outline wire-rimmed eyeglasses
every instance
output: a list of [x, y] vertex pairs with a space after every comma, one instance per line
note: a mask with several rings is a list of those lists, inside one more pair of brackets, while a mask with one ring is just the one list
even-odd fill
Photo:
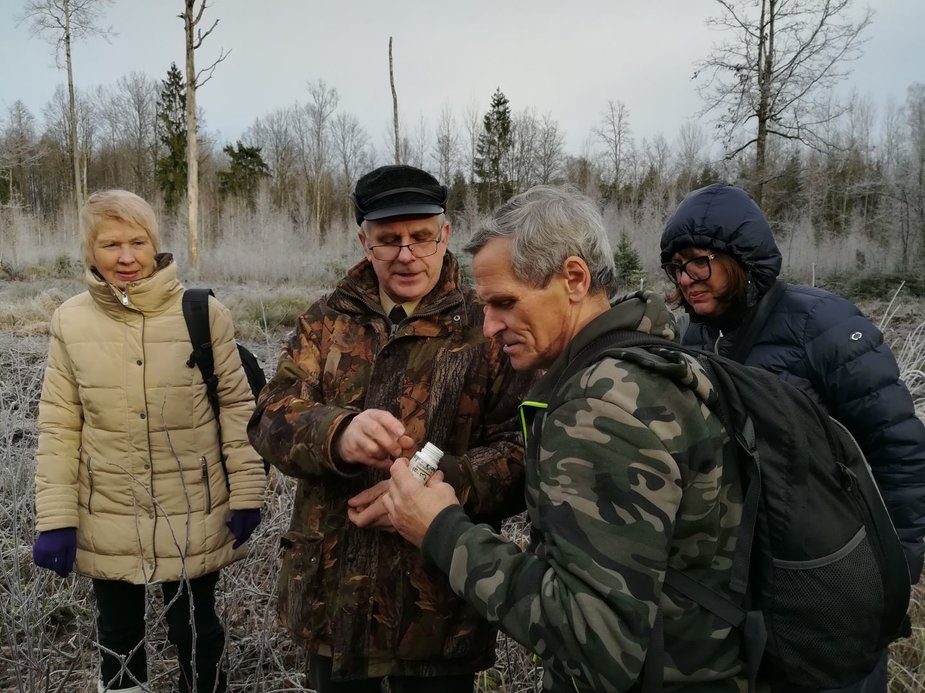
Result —
[[712, 268], [711, 261], [715, 259], [715, 254], [709, 254], [707, 255], [695, 257], [682, 263], [668, 262], [662, 264], [662, 268], [671, 282], [675, 284], [680, 283], [682, 273], [687, 274], [690, 279], [694, 281], [704, 281], [710, 279], [712, 272]]
[[434, 255], [437, 251], [439, 243], [442, 242], [442, 238], [432, 240], [420, 241], [407, 244], [385, 244], [372, 246], [368, 246], [368, 249], [377, 260], [389, 262], [396, 260], [400, 254], [403, 248], [408, 248], [412, 255], [416, 258], [424, 258]]

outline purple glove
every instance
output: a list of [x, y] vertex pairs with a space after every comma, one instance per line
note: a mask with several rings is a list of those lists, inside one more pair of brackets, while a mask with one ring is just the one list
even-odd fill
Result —
[[35, 542], [33, 548], [33, 560], [36, 565], [53, 571], [62, 577], [66, 577], [71, 571], [75, 562], [77, 546], [76, 528], [70, 527], [41, 532]]
[[232, 547], [236, 549], [246, 542], [261, 521], [261, 510], [256, 509], [250, 509], [236, 510], [232, 511], [231, 517], [227, 524], [235, 539]]

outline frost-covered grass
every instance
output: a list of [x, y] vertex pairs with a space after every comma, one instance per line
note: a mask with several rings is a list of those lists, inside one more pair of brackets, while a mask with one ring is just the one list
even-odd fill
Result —
[[[95, 691], [96, 667], [94, 616], [89, 580], [73, 576], [63, 579], [32, 565], [35, 428], [34, 414], [40, 388], [46, 344], [46, 323], [55, 306], [84, 287], [78, 280], [48, 278], [37, 281], [0, 281], [0, 526], [0, 595], [0, 690], [20, 693], [44, 691]], [[265, 519], [251, 540], [248, 557], [222, 572], [219, 607], [227, 629], [231, 691], [305, 691], [301, 656], [277, 623], [275, 600], [278, 540], [290, 520], [293, 487], [290, 481], [273, 471], [266, 494]], [[212, 286], [234, 315], [238, 332], [271, 375], [281, 337], [311, 300], [329, 285], [269, 282], [228, 283], [218, 280], [186, 283]], [[925, 306], [903, 301], [902, 297], [861, 307], [870, 316], [884, 315], [882, 326], [920, 407], [925, 396], [925, 380], [921, 376], [925, 351]], [[918, 693], [925, 689], [925, 590], [915, 588], [912, 610], [914, 637], [893, 644], [890, 693]], [[478, 676], [478, 692], [522, 693], [539, 690], [540, 672], [525, 649], [501, 636], [496, 666]], [[149, 637], [146, 644], [153, 693], [171, 692], [176, 674], [176, 658], [166, 641], [158, 589], [152, 588], [149, 603]], [[525, 544], [527, 528], [522, 517], [506, 526], [509, 536]]]

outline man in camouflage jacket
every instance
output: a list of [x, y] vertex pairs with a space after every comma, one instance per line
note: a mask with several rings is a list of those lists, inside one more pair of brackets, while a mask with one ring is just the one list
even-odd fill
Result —
[[[514, 372], [499, 345], [482, 336], [482, 307], [476, 304], [473, 290], [460, 284], [458, 263], [445, 246], [450, 230], [443, 216], [447, 190], [428, 174], [408, 166], [389, 166], [374, 170], [358, 181], [354, 198], [365, 259], [351, 269], [331, 294], [311, 306], [286, 344], [276, 374], [261, 395], [249, 428], [251, 442], [265, 459], [298, 482], [290, 528], [283, 537], [279, 601], [282, 622], [309, 653], [310, 685], [318, 691], [379, 691], [380, 678], [388, 677], [392, 691], [472, 691], [473, 673], [493, 664], [496, 630], [451, 591], [445, 575], [423, 561], [417, 549], [391, 530], [380, 496], [389, 486], [388, 466], [395, 457], [411, 454], [429, 441], [445, 452], [440, 466], [466, 511], [476, 520], [494, 523], [523, 509], [522, 445], [516, 407], [536, 377]], [[400, 305], [408, 316], [388, 316]]]
[[[557, 382], [578, 351], [602, 333], [627, 329], [674, 339], [674, 321], [660, 297], [641, 292], [610, 303], [615, 282], [612, 255], [601, 220], [592, 203], [575, 192], [540, 185], [514, 198], [497, 210], [493, 222], [477, 233], [469, 244], [478, 296], [486, 305], [484, 333], [502, 341], [515, 369], [548, 368], [521, 408], [526, 436], [526, 501], [532, 527], [530, 546], [524, 551], [487, 526], [474, 523], [456, 503], [451, 488], [434, 476], [423, 489], [400, 459], [391, 467], [392, 485], [384, 501], [395, 528], [447, 575], [454, 590], [542, 660], [546, 691], [636, 691], [655, 675], [664, 682], [658, 691], [747, 691], [739, 637], [727, 624], [663, 584], [666, 568], [672, 567], [718, 591], [728, 593], [731, 563], [741, 521], [742, 497], [734, 447], [719, 420], [706, 407], [713, 387], [695, 359], [669, 360], [641, 349], [629, 349], [623, 358], [606, 357]], [[663, 657], [645, 662], [654, 631], [664, 635]]]

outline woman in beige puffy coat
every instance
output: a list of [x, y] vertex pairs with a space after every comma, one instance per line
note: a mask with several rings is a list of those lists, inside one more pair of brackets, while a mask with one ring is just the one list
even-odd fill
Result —
[[[255, 405], [236, 349], [231, 315], [216, 299], [210, 298], [209, 314], [219, 395], [222, 444], [199, 369], [187, 365], [192, 349], [182, 310], [183, 289], [170, 254], [158, 254], [157, 222], [150, 206], [132, 192], [113, 190], [92, 194], [80, 214], [88, 290], [64, 302], [52, 316], [48, 361], [39, 409], [39, 439], [36, 474], [37, 537], [33, 550], [35, 563], [65, 576], [73, 569], [92, 578], [97, 602], [101, 666], [100, 691], [140, 691], [147, 678], [144, 643], [145, 584], [161, 582], [167, 604], [168, 639], [178, 647], [181, 672], [180, 691], [225, 691], [223, 666], [224, 631], [214, 609], [214, 593], [220, 569], [246, 553], [241, 546], [258, 525], [265, 481], [262, 461], [247, 441], [246, 424]], [[195, 663], [190, 618], [190, 594], [195, 621]]]

